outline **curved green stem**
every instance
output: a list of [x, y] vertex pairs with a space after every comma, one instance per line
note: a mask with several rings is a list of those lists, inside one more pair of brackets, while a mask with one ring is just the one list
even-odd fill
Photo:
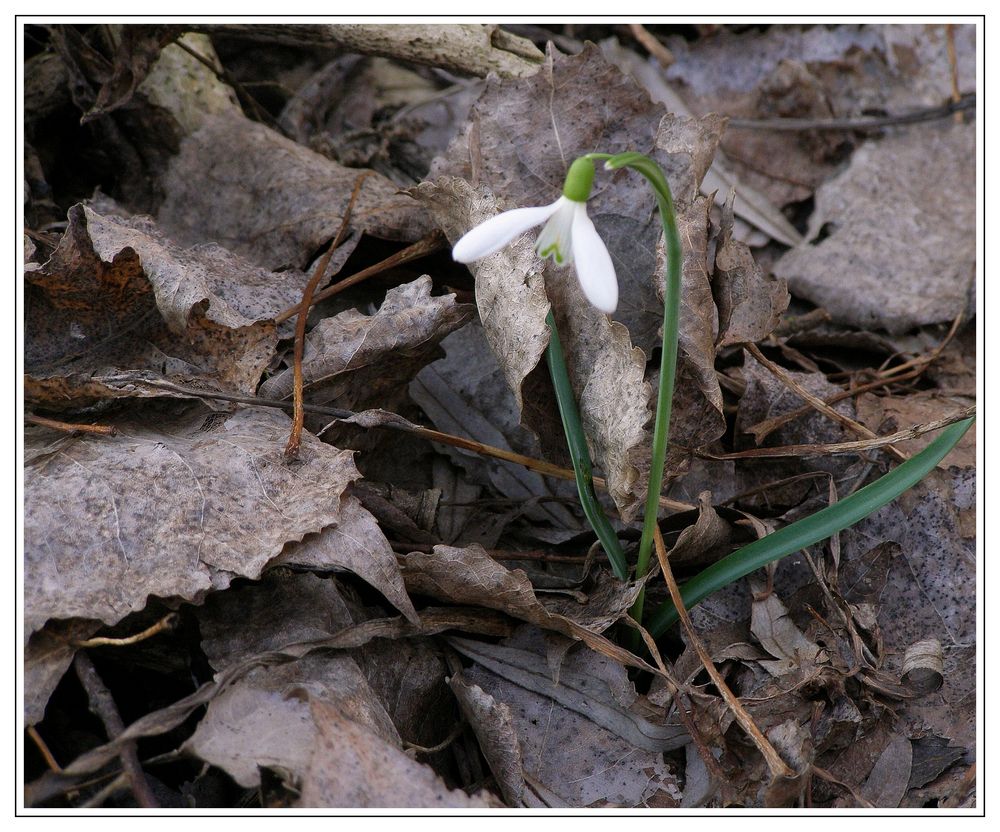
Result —
[[[967, 419], [949, 426], [923, 450], [874, 482], [836, 503], [752, 543], [729, 555], [703, 571], [680, 588], [685, 608], [691, 608], [712, 593], [774, 561], [822, 541], [858, 522], [888, 503], [916, 484], [933, 469], [957, 443], [973, 423], [974, 419]], [[661, 637], [679, 618], [673, 602], [667, 601], [656, 611], [646, 626], [653, 638]]]
[[[612, 170], [628, 167], [644, 176], [650, 184], [655, 194], [665, 237], [666, 265], [664, 296], [664, 319], [659, 384], [653, 438], [651, 465], [644, 516], [635, 577], [640, 580], [647, 573], [652, 551], [655, 525], [658, 518], [659, 500], [662, 487], [676, 370], [683, 256], [670, 188], [662, 169], [649, 157], [636, 153], [623, 153], [613, 156], [606, 154], [590, 154], [590, 158], [605, 159], [605, 169]], [[644, 591], [638, 595], [630, 613], [635, 621], [642, 622]]]
[[627, 562], [619, 540], [594, 492], [591, 460], [574, 393], [569, 378], [564, 355], [554, 317], [551, 310], [546, 318], [550, 331], [550, 338], [546, 354], [548, 366], [555, 390], [561, 418], [576, 478], [577, 487], [584, 513], [606, 552], [616, 577], [624, 581], [628, 578]]

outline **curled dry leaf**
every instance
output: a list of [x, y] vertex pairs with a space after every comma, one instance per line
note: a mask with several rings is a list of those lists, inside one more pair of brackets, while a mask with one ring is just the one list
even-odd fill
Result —
[[[310, 401], [319, 404], [334, 402], [343, 407], [357, 409], [377, 404], [391, 404], [412, 377], [438, 352], [437, 345], [446, 335], [466, 323], [474, 313], [472, 305], [456, 303], [454, 295], [432, 297], [432, 279], [426, 275], [410, 283], [391, 289], [376, 314], [367, 315], [352, 309], [321, 321], [307, 334], [302, 365], [303, 383]], [[283, 399], [292, 395], [293, 369], [289, 368], [266, 380], [260, 389], [260, 396]]]
[[750, 252], [748, 246], [733, 237], [733, 207], [736, 194], [732, 190], [724, 206], [715, 251], [715, 269], [712, 281], [712, 289], [719, 316], [719, 331], [716, 346], [720, 348], [741, 343], [755, 343], [763, 339], [773, 331], [788, 305], [790, 297], [785, 282], [765, 274]]
[[[652, 154], [664, 164], [681, 199], [693, 197], [717, 144], [721, 121], [665, 118], [663, 109], [629, 78], [602, 58], [597, 48], [589, 44], [578, 56], [564, 57], [550, 50], [546, 64], [536, 76], [515, 80], [491, 79], [472, 112], [468, 126], [431, 170], [436, 175], [462, 176], [476, 187], [483, 185], [515, 206], [550, 204], [559, 194], [566, 169], [574, 157], [596, 150], [612, 153], [631, 150]], [[568, 273], [545, 270], [545, 290], [552, 302], [585, 429], [616, 504], [625, 520], [635, 515], [642, 498], [641, 462], [647, 455], [650, 387], [644, 381], [645, 356], [632, 345], [640, 332], [647, 349], [655, 341], [657, 305], [654, 288], [663, 280], [656, 272], [656, 244], [662, 232], [648, 188], [642, 178], [624, 170], [608, 178], [599, 178], [587, 210], [608, 246], [623, 284], [621, 322], [613, 322], [589, 305]], [[488, 339], [519, 402], [525, 377], [536, 366], [547, 339], [544, 298], [536, 277], [540, 266], [523, 239], [509, 250], [472, 265], [477, 277], [477, 298]], [[471, 186], [441, 179], [437, 185], [418, 188], [452, 241], [488, 215], [480, 209], [474, 217], [468, 203], [481, 198]]]
[[[264, 125], [233, 115], [219, 115], [206, 120], [204, 126], [184, 139], [163, 180], [166, 197], [157, 217], [173, 238], [190, 244], [212, 240], [268, 269], [292, 265], [304, 269], [319, 248], [337, 234], [359, 170], [344, 167], [284, 137]], [[364, 232], [380, 238], [413, 242], [431, 231], [425, 214], [410, 197], [397, 194], [395, 185], [375, 173], [366, 178], [351, 216], [350, 228], [353, 233], [335, 254], [330, 266], [333, 271], [341, 266]]]
[[[670, 435], [672, 444], [693, 448], [702, 447], [719, 438], [725, 431], [722, 394], [715, 368], [716, 349], [715, 342], [718, 321], [707, 269], [707, 256], [710, 201], [703, 197], [693, 196], [691, 202], [677, 204], [677, 224], [684, 251], [676, 378], [671, 416]], [[676, 474], [687, 468], [687, 455], [673, 447], [668, 453], [667, 474]], [[662, 275], [665, 267], [665, 254], [662, 238], [657, 246], [657, 274]], [[662, 297], [663, 287], [660, 279], [657, 284], [657, 294]]]
[[179, 416], [161, 415], [154, 424], [136, 420], [115, 422], [119, 435], [113, 438], [57, 437], [43, 429], [26, 430], [26, 446], [31, 453], [25, 472], [25, 630], [32, 633], [50, 619], [86, 618], [112, 623], [143, 607], [149, 596], [195, 600], [241, 576], [254, 578], [286, 545], [338, 523], [343, 490], [358, 476], [350, 451], [341, 451], [306, 436], [300, 468], [291, 469], [280, 453], [290, 422], [284, 414], [243, 410], [229, 416], [213, 415], [198, 406]]
[[[367, 727], [388, 744], [400, 748], [402, 738], [426, 744], [455, 713], [444, 679], [444, 662], [420, 639], [401, 636], [415, 636], [418, 630], [380, 627], [368, 634], [382, 636], [369, 643], [353, 623], [372, 613], [347, 599], [336, 579], [321, 579], [312, 574], [272, 570], [261, 583], [210, 596], [198, 616], [206, 656], [217, 671], [226, 671], [257, 656], [279, 653], [300, 656], [286, 663], [261, 666], [231, 684], [212, 704], [185, 747], [190, 752], [223, 768], [243, 785], [259, 785], [257, 763], [279, 767], [295, 780], [302, 779], [319, 736], [308, 703], [315, 698], [336, 706], [348, 718]], [[352, 652], [308, 652], [310, 647], [338, 645]]]
[[26, 725], [33, 725], [44, 719], [47, 702], [72, 662], [76, 652], [72, 642], [89, 638], [100, 628], [100, 623], [80, 620], [53, 621], [31, 635], [25, 647], [24, 662], [24, 719]]
[[520, 807], [524, 799], [525, 785], [521, 751], [510, 707], [497, 701], [477, 685], [467, 683], [460, 672], [451, 678], [449, 684], [457, 699], [463, 714], [472, 727], [484, 756], [508, 806]]
[[705, 491], [698, 495], [698, 513], [695, 522], [681, 531], [676, 543], [670, 548], [669, 555], [671, 565], [676, 567], [705, 566], [723, 554], [722, 549], [733, 538], [733, 529], [719, 514], [712, 505], [712, 492]]
[[402, 570], [408, 591], [460, 604], [472, 604], [498, 610], [521, 620], [580, 639], [586, 630], [596, 634], [605, 630], [626, 613], [637, 596], [641, 584], [621, 583], [607, 573], [602, 573], [602, 582], [583, 604], [563, 599], [550, 601], [543, 605], [537, 598], [525, 573], [519, 569], [510, 571], [492, 559], [481, 546], [474, 544], [466, 548], [435, 546], [433, 553], [411, 552], [403, 561]]
[[758, 662], [773, 676], [782, 676], [801, 668], [809, 669], [821, 663], [823, 659], [820, 647], [804, 635], [791, 618], [785, 606], [774, 591], [767, 591], [763, 583], [751, 579], [750, 584], [754, 598], [751, 614], [751, 631], [761, 646], [778, 661], [762, 660]]
[[27, 399], [54, 408], [81, 407], [110, 397], [162, 395], [122, 377], [168, 378], [181, 382], [196, 380], [207, 385], [251, 393], [271, 358], [278, 337], [271, 318], [299, 289], [294, 277], [274, 275], [213, 246], [183, 250], [164, 238], [150, 219], [103, 216], [80, 204], [69, 210], [69, 227], [50, 258], [41, 268], [27, 273], [25, 366]]
[[450, 790], [431, 769], [413, 760], [396, 747], [380, 738], [367, 728], [344, 716], [338, 708], [319, 699], [309, 699], [312, 720], [317, 727], [318, 735], [309, 766], [303, 778], [299, 806], [310, 808], [450, 808], [463, 809], [496, 807], [497, 800], [487, 793], [471, 796], [460, 790]]
[[847, 170], [818, 189], [807, 242], [785, 254], [775, 266], [775, 274], [787, 280], [792, 292], [827, 309], [834, 320], [864, 329], [879, 328], [898, 334], [920, 325], [951, 321], [966, 308], [975, 273], [975, 199], [975, 124], [948, 124], [929, 126], [866, 143], [853, 154]]

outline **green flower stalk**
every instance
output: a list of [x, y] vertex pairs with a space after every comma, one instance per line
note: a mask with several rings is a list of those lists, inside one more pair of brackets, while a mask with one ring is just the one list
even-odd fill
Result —
[[[676, 370], [683, 255], [669, 184], [660, 167], [650, 158], [638, 153], [624, 153], [613, 156], [606, 154], [590, 154], [590, 158], [605, 159], [605, 169], [612, 170], [631, 168], [645, 177], [653, 189], [657, 202], [664, 234], [666, 257], [666, 269], [664, 291], [664, 316], [659, 384], [653, 435], [652, 456], [642, 531], [636, 566], [636, 578], [641, 579], [647, 574], [653, 546], [654, 528], [658, 518], [659, 500], [662, 487]], [[644, 599], [644, 589], [632, 607], [631, 614], [635, 621], [642, 622]]]

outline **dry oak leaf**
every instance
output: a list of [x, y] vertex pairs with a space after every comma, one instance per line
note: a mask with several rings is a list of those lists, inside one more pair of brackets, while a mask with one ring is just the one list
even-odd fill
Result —
[[226, 389], [252, 393], [273, 354], [278, 337], [271, 317], [298, 291], [295, 279], [262, 270], [214, 246], [183, 249], [164, 238], [150, 218], [103, 216], [79, 204], [69, 210], [67, 230], [47, 263], [27, 273], [25, 360], [27, 400], [58, 408], [86, 406], [111, 397], [163, 395], [121, 376], [199, 382]]
[[291, 421], [283, 414], [245, 410], [224, 417], [197, 406], [178, 416], [162, 415], [154, 421], [128, 420], [115, 423], [120, 435], [110, 438], [58, 436], [45, 429], [26, 430], [25, 503], [25, 628], [28, 635], [52, 619], [84, 618], [113, 623], [144, 606], [149, 596], [197, 601], [212, 589], [225, 589], [234, 577], [254, 577], [289, 544], [340, 523], [344, 488], [358, 477], [351, 451], [338, 450], [306, 434], [300, 464], [292, 468], [281, 455]]

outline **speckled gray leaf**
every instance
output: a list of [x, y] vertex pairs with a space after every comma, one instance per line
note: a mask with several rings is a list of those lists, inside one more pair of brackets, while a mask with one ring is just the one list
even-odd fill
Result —
[[[472, 305], [456, 303], [454, 295], [431, 296], [432, 280], [426, 275], [410, 283], [391, 289], [376, 314], [367, 315], [352, 309], [322, 320], [306, 336], [302, 367], [304, 387], [311, 402], [323, 404], [331, 402], [352, 409], [385, 404], [398, 396], [408, 381], [438, 352], [437, 345], [448, 334], [465, 323], [475, 313]], [[270, 378], [261, 386], [260, 396], [281, 399], [292, 396], [293, 370], [289, 368]]]
[[40, 268], [26, 274], [26, 397], [56, 408], [83, 406], [109, 397], [164, 394], [119, 378], [123, 375], [199, 382], [232, 390], [252, 392], [272, 356], [278, 338], [272, 317], [301, 293], [301, 274], [278, 275], [259, 268], [213, 245], [184, 250], [165, 239], [151, 219], [101, 215], [80, 204], [69, 211], [69, 226], [51, 258]]
[[909, 718], [970, 750], [975, 744], [976, 612], [974, 588], [976, 584], [975, 541], [962, 534], [961, 508], [975, 502], [976, 469], [953, 467], [947, 471], [937, 470], [895, 502], [883, 508], [845, 534], [840, 584], [849, 600], [856, 600], [847, 589], [873, 570], [865, 554], [876, 544], [888, 540], [900, 544], [895, 557], [885, 556], [885, 584], [875, 600], [877, 619], [887, 653], [886, 669], [898, 674], [902, 669], [904, 654], [915, 642], [936, 638], [943, 647], [943, 687], [905, 704], [904, 712]]
[[[185, 138], [163, 181], [166, 197], [157, 217], [173, 237], [188, 244], [213, 241], [263, 266], [273, 268], [291, 265], [304, 269], [319, 248], [337, 234], [359, 170], [345, 168], [261, 124], [235, 115], [219, 115], [206, 120], [203, 128]], [[413, 241], [430, 231], [426, 216], [409, 196], [397, 194], [395, 184], [375, 173], [364, 181], [350, 221], [351, 235], [334, 257], [331, 269], [343, 263], [363, 232], [386, 239]]]
[[854, 153], [845, 172], [818, 189], [807, 242], [785, 254], [775, 266], [775, 274], [786, 279], [792, 292], [826, 308], [836, 321], [864, 329], [879, 328], [898, 334], [920, 325], [953, 320], [968, 304], [968, 295], [975, 278], [975, 125], [943, 123], [865, 143]]
[[161, 414], [155, 421], [123, 420], [115, 423], [120, 433], [114, 437], [66, 437], [41, 428], [26, 430], [25, 505], [25, 621], [28, 634], [50, 619], [87, 618], [113, 624], [129, 613], [143, 608], [149, 596], [195, 600], [241, 576], [254, 578], [287, 544], [338, 523], [343, 489], [358, 476], [350, 451], [342, 451], [304, 435], [301, 461], [292, 468], [281, 455], [291, 422], [284, 414], [246, 410], [228, 416], [211, 414], [199, 405], [181, 415]]
[[572, 807], [603, 806], [676, 806], [681, 796], [676, 776], [663, 757], [663, 748], [680, 748], [687, 736], [676, 725], [654, 723], [643, 716], [641, 701], [622, 666], [584, 647], [570, 652], [563, 660], [555, 680], [546, 660], [544, 642], [537, 630], [523, 628], [513, 638], [495, 646], [461, 640], [461, 650], [477, 663], [463, 672], [464, 677], [509, 709], [522, 753], [523, 769], [533, 790], [538, 791], [537, 783]]

